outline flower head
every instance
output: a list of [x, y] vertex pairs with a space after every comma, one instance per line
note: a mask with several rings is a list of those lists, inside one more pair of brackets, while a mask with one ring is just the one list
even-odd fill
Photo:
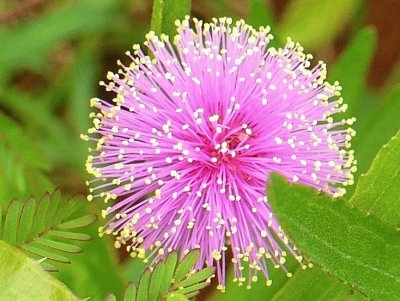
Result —
[[[145, 43], [154, 58], [147, 57], [137, 44], [133, 46], [133, 54], [127, 53], [131, 60], [129, 65], [118, 64], [122, 67], [117, 74], [108, 73], [109, 83], [100, 83], [116, 95], [112, 101], [93, 99], [90, 104], [98, 110], [92, 114], [94, 127], [88, 131], [92, 137], [83, 137], [98, 142], [87, 162], [87, 170], [97, 178], [91, 182], [89, 200], [96, 196], [114, 202], [103, 214], [111, 217], [101, 232], [116, 234], [116, 247], [124, 246], [134, 257], [160, 259], [168, 252], [179, 249], [184, 255], [188, 250], [200, 248], [201, 255], [196, 267], [215, 264], [220, 285], [224, 286], [227, 250], [231, 249], [236, 278], [240, 282], [255, 280], [259, 272], [263, 273], [269, 282], [268, 265], [285, 268], [284, 263], [287, 249], [300, 260], [284, 235], [268, 204], [265, 184], [271, 172], [278, 172], [291, 181], [309, 185], [335, 196], [341, 196], [345, 190], [336, 184], [352, 184], [353, 153], [347, 150], [353, 131], [342, 126], [353, 123], [353, 119], [334, 121], [332, 115], [345, 110], [337, 83], [331, 85], [326, 82], [326, 67], [322, 62], [310, 69], [311, 55], [305, 55], [300, 45], [289, 40], [283, 49], [267, 48], [272, 37], [267, 28], [254, 29], [241, 20], [233, 24], [230, 18], [222, 18], [209, 24], [194, 19], [193, 30], [187, 18], [181, 22], [177, 21], [178, 33], [172, 44], [166, 36], [158, 37], [151, 31]], [[244, 276], [243, 265], [250, 267]]]

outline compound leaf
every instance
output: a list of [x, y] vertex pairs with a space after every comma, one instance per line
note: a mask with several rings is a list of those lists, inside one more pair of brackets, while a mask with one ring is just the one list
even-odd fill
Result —
[[[29, 197], [23, 204], [16, 199], [10, 202], [4, 218], [4, 227], [1, 227], [0, 238], [9, 243], [26, 251], [28, 255], [36, 259], [45, 258], [54, 261], [64, 263], [70, 263], [70, 260], [63, 253], [73, 254], [82, 252], [81, 248], [70, 243], [69, 241], [79, 240], [81, 241], [90, 239], [89, 235], [68, 231], [80, 227], [88, 226], [97, 220], [95, 215], [86, 215], [75, 219], [69, 220], [70, 216], [79, 208], [78, 205], [83, 203], [78, 201], [81, 199], [77, 197], [67, 200], [63, 199], [59, 190], [55, 190], [52, 194], [45, 193], [38, 203], [34, 197]], [[43, 261], [43, 266], [47, 267], [52, 271], [57, 269], [45, 261]]]
[[[208, 267], [197, 272], [194, 272], [194, 266], [199, 256], [198, 249], [188, 253], [181, 262], [177, 262], [178, 257], [177, 253], [172, 253], [168, 255], [164, 261], [159, 261], [153, 269], [147, 268], [140, 278], [138, 286], [136, 286], [132, 283], [128, 283], [124, 295], [124, 301], [133, 301], [137, 300], [144, 301], [171, 300], [188, 300], [198, 294], [201, 289], [209, 285], [208, 279], [214, 275], [214, 267]], [[112, 293], [105, 298], [115, 297]], [[173, 282], [173, 278], [181, 280]], [[191, 269], [193, 271], [188, 274]], [[113, 299], [105, 299], [108, 300], [115, 300]], [[176, 272], [174, 277], [174, 270]]]

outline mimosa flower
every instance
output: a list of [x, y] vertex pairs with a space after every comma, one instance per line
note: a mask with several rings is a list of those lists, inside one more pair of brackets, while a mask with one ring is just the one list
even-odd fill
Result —
[[227, 264], [227, 250], [231, 249], [236, 279], [239, 283], [255, 281], [261, 272], [269, 285], [271, 281], [268, 271], [270, 267], [281, 267], [290, 275], [284, 265], [287, 252], [301, 260], [282, 231], [268, 203], [266, 184], [270, 172], [278, 172], [291, 181], [311, 186], [337, 197], [344, 194], [342, 186], [352, 184], [353, 152], [346, 150], [355, 131], [346, 128], [354, 119], [334, 121], [332, 116], [345, 110], [338, 83], [331, 85], [326, 82], [326, 66], [321, 62], [310, 69], [311, 55], [304, 54], [301, 46], [289, 39], [283, 49], [267, 48], [272, 37], [267, 26], [256, 30], [242, 20], [232, 24], [231, 18], [222, 18], [211, 23], [204, 23], [195, 19], [193, 30], [188, 18], [177, 23], [178, 33], [172, 44], [166, 36], [158, 37], [151, 31], [145, 43], [152, 55], [147, 57], [137, 44], [133, 46], [133, 53], [128, 52], [131, 63], [127, 65], [120, 63], [121, 69], [117, 74], [108, 73], [109, 83], [101, 83], [116, 96], [112, 101], [93, 99], [91, 103], [97, 110], [92, 114], [94, 126], [84, 138], [94, 140], [97, 144], [88, 159], [87, 170], [97, 178], [91, 182], [89, 199], [102, 198], [106, 201], [112, 200], [112, 204], [104, 213], [110, 219], [101, 232], [116, 234], [116, 247], [124, 247], [135, 257], [160, 260], [169, 252], [177, 250], [183, 255], [191, 249], [200, 249], [201, 255], [196, 268], [215, 264], [221, 290], [225, 284], [225, 272]]

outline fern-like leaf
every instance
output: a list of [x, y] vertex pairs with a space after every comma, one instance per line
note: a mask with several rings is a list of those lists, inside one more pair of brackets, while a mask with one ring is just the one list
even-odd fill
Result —
[[164, 262], [159, 262], [155, 267], [153, 271], [149, 287], [149, 292], [148, 301], [157, 301], [158, 298], [160, 294], [160, 290], [164, 275], [165, 266]]
[[176, 253], [172, 253], [166, 258], [165, 263], [165, 268], [164, 275], [165, 279], [168, 279], [168, 281], [163, 281], [161, 285], [160, 290], [161, 295], [165, 295], [168, 291], [171, 285], [178, 259], [178, 254]]
[[[132, 283], [128, 283], [124, 294], [123, 301], [182, 301], [191, 299], [198, 294], [200, 290], [207, 286], [211, 282], [211, 278], [214, 277], [214, 267], [207, 267], [197, 272], [193, 268], [199, 257], [199, 251], [196, 250], [189, 253], [179, 262], [177, 253], [172, 253], [164, 260], [156, 264], [154, 268], [148, 268], [142, 275], [137, 286]], [[114, 294], [108, 294], [105, 301], [117, 300]]]
[[[41, 261], [42, 266], [47, 270], [52, 271], [58, 271], [52, 262], [71, 263], [67, 255], [82, 252], [81, 248], [73, 244], [73, 241], [83, 241], [92, 239], [89, 235], [73, 231], [76, 229], [87, 226], [96, 221], [96, 216], [90, 215], [74, 218], [70, 217], [82, 204], [82, 200], [79, 196], [68, 200], [62, 197], [58, 189], [50, 194], [46, 192], [38, 202], [35, 198], [30, 197], [23, 203], [15, 199], [11, 201], [7, 209], [4, 213], [4, 219], [0, 210], [0, 239], [18, 247], [27, 253], [27, 255], [35, 259], [46, 259]], [[4, 220], [4, 225], [2, 225], [2, 220]]]

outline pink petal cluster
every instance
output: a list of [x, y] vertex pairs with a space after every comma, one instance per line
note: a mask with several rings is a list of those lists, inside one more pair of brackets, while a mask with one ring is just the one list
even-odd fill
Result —
[[231, 252], [236, 279], [239, 283], [255, 281], [258, 273], [265, 274], [268, 286], [271, 282], [268, 272], [270, 266], [281, 267], [290, 275], [284, 265], [287, 250], [301, 261], [283, 233], [269, 206], [265, 188], [270, 172], [278, 172], [292, 182], [299, 182], [324, 191], [336, 197], [343, 195], [345, 190], [340, 186], [352, 184], [353, 180], [351, 172], [355, 169], [352, 151], [346, 150], [355, 131], [345, 127], [353, 123], [354, 119], [335, 121], [332, 116], [345, 110], [338, 83], [331, 85], [326, 82], [326, 66], [321, 62], [311, 69], [310, 64], [311, 55], [304, 54], [301, 46], [289, 39], [283, 49], [267, 48], [272, 37], [267, 26], [256, 30], [242, 20], [234, 23], [230, 18], [222, 18], [209, 23], [187, 18], [181, 22], [177, 21], [178, 33], [172, 44], [166, 36], [157, 37], [152, 31], [147, 35], [145, 44], [151, 53], [150, 58], [137, 45], [133, 45], [133, 53], [127, 53], [131, 61], [127, 66], [119, 62], [121, 71], [107, 74], [108, 83], [100, 83], [116, 96], [111, 100], [92, 99], [91, 104], [97, 111], [91, 114], [95, 126], [83, 138], [97, 143], [87, 161], [87, 170], [96, 177], [91, 182], [89, 199], [101, 198], [113, 204], [104, 211], [104, 216], [112, 216], [100, 232], [116, 234], [115, 246], [126, 248], [133, 257], [161, 259], [169, 252], [179, 250], [182, 255], [193, 249], [200, 249], [201, 255], [196, 268], [215, 264], [220, 288], [224, 288], [228, 256], [226, 252]]

